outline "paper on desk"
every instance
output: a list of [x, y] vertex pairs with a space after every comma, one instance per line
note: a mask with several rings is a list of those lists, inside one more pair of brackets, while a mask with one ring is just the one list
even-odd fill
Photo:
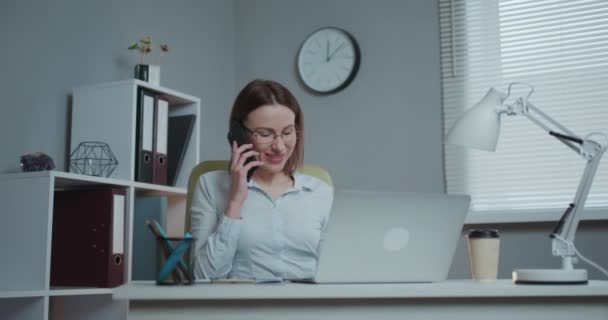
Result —
[[195, 280], [195, 283], [202, 283], [223, 284], [255, 284], [278, 283], [282, 283], [284, 279], [280, 278], [260, 279], [255, 279], [233, 278], [227, 278], [225, 279], [212, 279], [214, 280], [206, 279], [199, 279]]

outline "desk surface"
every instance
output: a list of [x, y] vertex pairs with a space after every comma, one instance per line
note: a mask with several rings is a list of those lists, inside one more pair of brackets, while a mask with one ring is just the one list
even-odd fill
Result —
[[135, 281], [113, 289], [113, 299], [146, 300], [250, 300], [315, 299], [352, 299], [401, 298], [484, 298], [507, 297], [578, 297], [591, 296], [608, 297], [608, 281], [591, 281], [585, 285], [514, 285], [510, 279], [491, 282], [477, 282], [469, 280], [451, 280], [435, 283], [397, 283], [375, 284], [308, 284], [296, 283], [252, 284], [201, 284], [178, 286], [157, 286], [151, 281]]

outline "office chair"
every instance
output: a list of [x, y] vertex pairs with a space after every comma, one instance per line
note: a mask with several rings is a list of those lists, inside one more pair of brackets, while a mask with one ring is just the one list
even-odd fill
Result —
[[[200, 163], [193, 168], [190, 175], [188, 183], [186, 209], [185, 217], [184, 232], [190, 232], [191, 221], [190, 220], [190, 211], [193, 193], [197, 183], [201, 175], [208, 172], [220, 170], [228, 170], [229, 164], [229, 160], [208, 160]], [[331, 177], [327, 171], [319, 166], [304, 164], [298, 171], [304, 174], [315, 177], [327, 183], [331, 186], [334, 186]]]

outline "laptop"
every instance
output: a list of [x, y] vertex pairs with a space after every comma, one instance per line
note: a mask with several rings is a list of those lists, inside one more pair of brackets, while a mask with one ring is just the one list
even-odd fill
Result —
[[459, 239], [471, 198], [466, 195], [457, 195], [396, 192], [380, 192], [336, 190], [331, 215], [322, 245], [316, 277], [307, 281], [317, 283], [374, 283], [397, 282], [436, 282], [446, 280]]

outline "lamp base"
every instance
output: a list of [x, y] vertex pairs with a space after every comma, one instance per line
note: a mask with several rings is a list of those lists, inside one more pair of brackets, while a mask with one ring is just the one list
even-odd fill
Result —
[[573, 269], [569, 270], [561, 269], [515, 269], [512, 274], [512, 279], [515, 284], [584, 284], [588, 283], [587, 271], [584, 269]]

